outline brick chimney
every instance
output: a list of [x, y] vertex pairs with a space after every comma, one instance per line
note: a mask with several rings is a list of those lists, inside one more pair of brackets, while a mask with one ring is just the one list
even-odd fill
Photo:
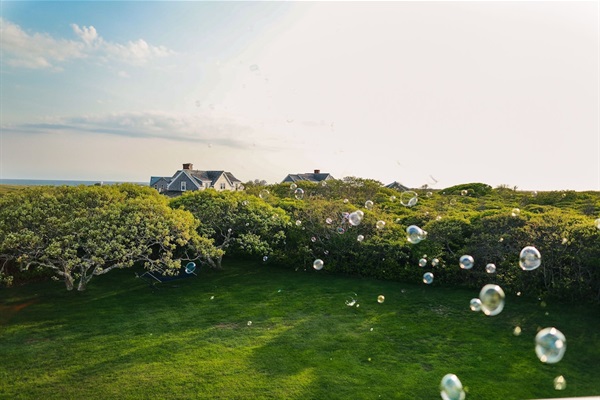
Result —
[[191, 163], [184, 163], [183, 165], [183, 169], [186, 170], [192, 170], [193, 168], [193, 164]]
[[319, 169], [315, 169], [314, 172], [314, 174], [319, 174], [320, 172], [320, 170]]

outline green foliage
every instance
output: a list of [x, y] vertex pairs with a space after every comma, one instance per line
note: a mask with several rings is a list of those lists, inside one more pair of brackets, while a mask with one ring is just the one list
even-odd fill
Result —
[[477, 197], [484, 196], [491, 193], [492, 187], [486, 184], [480, 183], [469, 183], [467, 184], [462, 184], [449, 187], [442, 191], [447, 195], [464, 195], [468, 196]]
[[[181, 258], [194, 259], [217, 252], [208, 239], [199, 237], [195, 230], [197, 224], [192, 215], [184, 211], [170, 209], [165, 198], [150, 188], [145, 188], [129, 184], [116, 186], [34, 187], [0, 197], [0, 259], [4, 263], [0, 273], [5, 274], [4, 266], [10, 262], [15, 264], [22, 270], [37, 268], [51, 270], [56, 280], [63, 279], [68, 290], [72, 290], [76, 282], [78, 291], [85, 290], [88, 282], [95, 276], [107, 273], [113, 269], [130, 267], [141, 261], [147, 269], [161, 268], [170, 271], [178, 270]], [[7, 283], [11, 278], [3, 277]]]

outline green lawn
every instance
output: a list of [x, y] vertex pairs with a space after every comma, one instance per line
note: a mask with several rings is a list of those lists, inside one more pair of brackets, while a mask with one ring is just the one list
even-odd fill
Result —
[[[504, 311], [493, 318], [469, 311], [469, 301], [478, 291], [415, 284], [404, 284], [332, 275], [324, 271], [284, 270], [271, 265], [228, 261], [223, 271], [199, 270], [198, 277], [171, 282], [153, 291], [130, 270], [116, 271], [93, 280], [85, 293], [66, 292], [62, 283], [47, 282], [0, 290], [0, 398], [5, 399], [150, 399], [393, 399], [439, 399], [439, 382], [446, 373], [455, 373], [467, 389], [467, 399], [519, 399], [600, 395], [600, 313], [598, 307], [549, 303], [543, 307], [536, 299], [508, 294]], [[557, 326], [567, 337], [567, 351], [562, 361], [552, 365], [542, 364], [535, 355], [533, 341], [538, 328]], [[566, 377], [567, 390], [555, 391], [552, 380], [559, 375]], [[347, 307], [344, 301], [355, 293], [360, 307]], [[514, 336], [513, 328], [520, 325], [523, 334]], [[385, 303], [376, 302], [379, 294], [385, 295]]]

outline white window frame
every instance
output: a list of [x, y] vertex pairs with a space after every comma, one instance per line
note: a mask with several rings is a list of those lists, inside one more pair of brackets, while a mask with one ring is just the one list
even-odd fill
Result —
[[220, 182], [220, 188], [221, 190], [225, 190], [226, 188], [226, 183], [222, 182], [221, 184]]
[[182, 192], [187, 190], [187, 185], [186, 181], [181, 181], [180, 188]]

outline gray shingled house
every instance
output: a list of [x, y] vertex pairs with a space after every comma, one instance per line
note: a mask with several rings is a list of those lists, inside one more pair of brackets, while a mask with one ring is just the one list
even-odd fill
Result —
[[153, 176], [150, 180], [150, 186], [162, 193], [171, 196], [181, 195], [184, 191], [201, 190], [212, 188], [218, 191], [228, 190], [235, 191], [244, 189], [243, 183], [229, 172], [223, 171], [202, 171], [193, 169], [193, 164], [189, 163], [183, 163], [183, 169], [179, 170], [171, 177], [159, 177]]
[[317, 169], [312, 173], [294, 174], [290, 174], [285, 177], [282, 183], [290, 182], [291, 183], [301, 181], [306, 181], [318, 183], [324, 181], [331, 180], [335, 178], [328, 173], [322, 173]]

